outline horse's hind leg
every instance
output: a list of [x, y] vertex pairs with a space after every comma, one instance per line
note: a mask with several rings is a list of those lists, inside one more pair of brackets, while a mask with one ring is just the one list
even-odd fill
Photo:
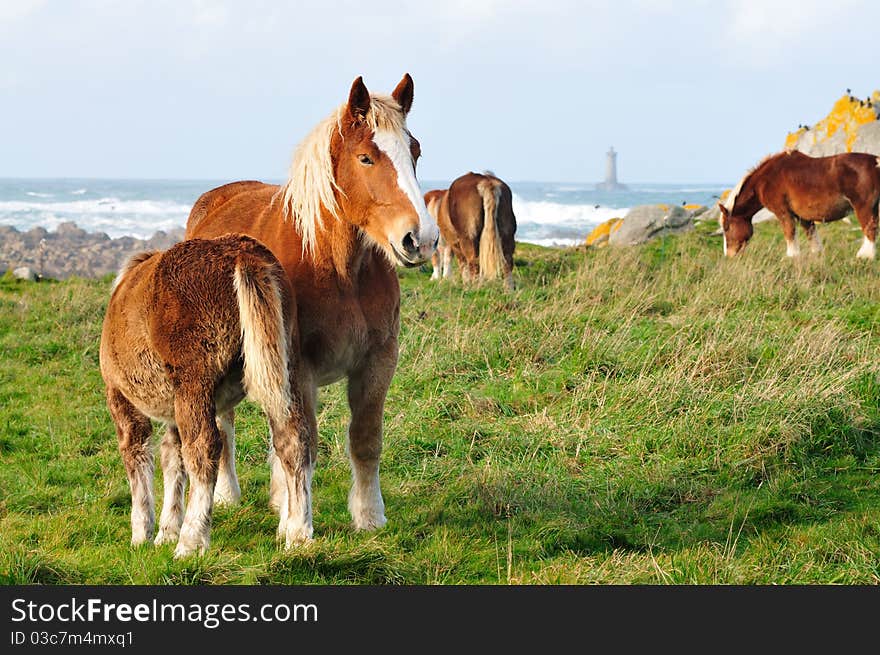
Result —
[[286, 548], [310, 541], [313, 535], [311, 487], [317, 452], [317, 434], [314, 414], [296, 402], [289, 417], [269, 417], [273, 435], [275, 460], [281, 472], [273, 471], [273, 480], [285, 487], [284, 493], [280, 500], [278, 538], [283, 541]]
[[811, 253], [818, 253], [822, 252], [823, 248], [817, 229], [815, 222], [802, 219], [798, 219], [802, 228], [806, 235], [809, 243]]
[[149, 418], [138, 410], [116, 388], [108, 388], [107, 398], [109, 410], [116, 426], [119, 449], [124, 463], [131, 490], [131, 545], [138, 545], [152, 539], [155, 520], [153, 489], [153, 460], [150, 442], [152, 427]]
[[184, 496], [186, 481], [186, 473], [181, 454], [181, 444], [179, 432], [176, 426], [168, 426], [161, 445], [160, 454], [163, 476], [163, 485], [164, 489], [163, 502], [159, 523], [159, 528], [155, 541], [156, 545], [176, 542], [179, 536], [184, 513]]
[[875, 244], [878, 225], [878, 212], [876, 204], [866, 203], [863, 205], [855, 208], [855, 214], [861, 226], [863, 234], [863, 243], [857, 253], [857, 258], [874, 259], [876, 251]]
[[177, 559], [197, 552], [202, 553], [209, 547], [213, 504], [213, 497], [222, 446], [222, 440], [215, 419], [215, 410], [212, 398], [213, 388], [208, 388], [186, 393], [179, 389], [175, 399], [175, 415], [181, 439], [181, 453], [190, 483], [189, 496], [177, 546], [174, 554]]
[[217, 481], [214, 492], [214, 501], [215, 505], [232, 506], [237, 505], [240, 501], [241, 493], [237, 477], [235, 465], [235, 442], [234, 409], [217, 416], [217, 421], [222, 439], [222, 447]]

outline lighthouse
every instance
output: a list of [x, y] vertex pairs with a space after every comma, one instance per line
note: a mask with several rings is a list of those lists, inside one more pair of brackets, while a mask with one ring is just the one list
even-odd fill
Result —
[[612, 146], [606, 154], [606, 158], [605, 179], [603, 183], [596, 185], [597, 190], [610, 191], [618, 191], [627, 189], [626, 185], [620, 184], [617, 178], [617, 153]]

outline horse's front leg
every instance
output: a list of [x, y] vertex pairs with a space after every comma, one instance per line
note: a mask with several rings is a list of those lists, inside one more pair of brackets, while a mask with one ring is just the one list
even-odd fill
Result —
[[382, 448], [383, 413], [386, 395], [396, 368], [398, 353], [398, 340], [394, 337], [367, 357], [363, 365], [348, 377], [348, 399], [351, 415], [347, 444], [352, 472], [352, 484], [348, 504], [355, 528], [361, 530], [372, 530], [383, 527], [386, 523], [385, 510], [379, 482], [379, 465]]
[[160, 459], [162, 468], [164, 493], [159, 523], [159, 530], [155, 539], [155, 545], [177, 542], [179, 535], [184, 513], [184, 496], [186, 481], [186, 473], [181, 454], [181, 444], [179, 432], [176, 426], [169, 425], [163, 438], [160, 450]]
[[863, 234], [863, 242], [857, 253], [857, 258], [871, 259], [875, 259], [876, 249], [875, 244], [878, 225], [878, 216], [874, 208], [876, 206], [869, 203], [865, 206], [856, 207], [855, 212], [857, 218], [861, 226]]
[[779, 212], [776, 215], [782, 229], [787, 246], [786, 253], [787, 257], [796, 257], [801, 253], [797, 242], [794, 217], [787, 213]]
[[235, 463], [235, 443], [234, 410], [230, 410], [217, 416], [217, 423], [222, 439], [222, 446], [217, 481], [214, 492], [214, 504], [224, 506], [233, 506], [239, 504], [241, 496], [240, 487], [237, 478]]

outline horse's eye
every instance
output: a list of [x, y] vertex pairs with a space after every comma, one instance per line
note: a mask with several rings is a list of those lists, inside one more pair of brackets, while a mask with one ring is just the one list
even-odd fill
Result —
[[362, 155], [358, 155], [358, 158], [361, 163], [368, 166], [373, 164], [373, 163], [372, 159], [368, 156], [364, 154], [360, 154]]

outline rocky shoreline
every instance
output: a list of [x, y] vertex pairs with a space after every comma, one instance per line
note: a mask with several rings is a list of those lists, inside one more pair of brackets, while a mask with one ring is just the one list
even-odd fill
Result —
[[54, 232], [38, 227], [22, 232], [11, 226], [0, 226], [0, 274], [22, 268], [29, 268], [37, 277], [63, 279], [74, 276], [90, 278], [100, 277], [110, 273], [116, 273], [131, 255], [147, 250], [164, 250], [183, 238], [184, 232], [182, 228], [168, 232], [158, 231], [149, 239], [145, 240], [128, 237], [112, 239], [105, 233], [90, 233], [80, 228], [73, 222], [60, 223]]

